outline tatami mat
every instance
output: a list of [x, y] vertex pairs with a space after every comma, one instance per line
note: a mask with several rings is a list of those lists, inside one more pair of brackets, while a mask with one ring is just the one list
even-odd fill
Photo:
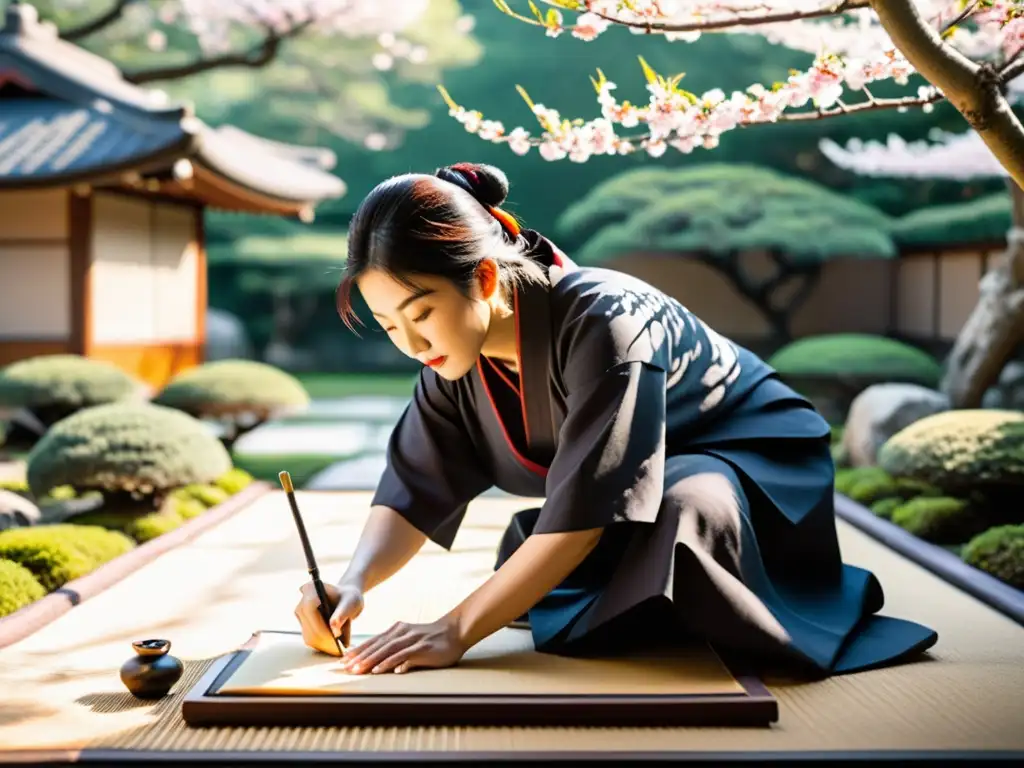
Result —
[[[875, 570], [887, 593], [886, 613], [920, 621], [937, 629], [941, 638], [928, 661], [812, 683], [765, 680], [780, 705], [780, 721], [770, 729], [678, 728], [255, 728], [190, 729], [180, 718], [180, 699], [213, 659], [245, 641], [255, 629], [294, 629], [293, 610], [307, 572], [284, 495], [275, 492], [188, 544], [166, 554], [32, 636], [0, 652], [0, 744], [5, 751], [30, 749], [200, 751], [408, 752], [729, 751], [1024, 750], [1024, 629], [847, 525], [839, 524], [845, 561]], [[406, 569], [369, 595], [357, 632], [381, 631], [396, 620], [430, 620], [453, 605], [490, 574], [495, 548], [509, 515], [532, 500], [482, 499], [473, 504], [452, 554], [429, 544]], [[370, 496], [364, 493], [299, 493], [299, 498], [325, 578], [336, 579], [355, 545]], [[119, 683], [118, 668], [132, 653], [131, 640], [157, 636], [172, 640], [172, 653], [186, 662], [186, 674], [169, 697], [156, 703], [136, 702]]]

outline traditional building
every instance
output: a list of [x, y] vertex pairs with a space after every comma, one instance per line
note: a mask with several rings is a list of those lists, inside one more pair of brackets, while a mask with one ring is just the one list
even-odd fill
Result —
[[165, 95], [128, 83], [112, 63], [60, 39], [52, 25], [39, 22], [35, 8], [12, 2], [0, 33], [0, 365], [34, 355], [69, 352], [113, 362], [158, 387], [177, 371], [201, 362], [207, 299], [203, 212], [209, 208], [311, 219], [316, 204], [344, 194], [345, 184], [330, 172], [335, 160], [330, 151], [273, 143], [231, 126], [210, 127], [197, 118], [188, 104], [168, 103]]

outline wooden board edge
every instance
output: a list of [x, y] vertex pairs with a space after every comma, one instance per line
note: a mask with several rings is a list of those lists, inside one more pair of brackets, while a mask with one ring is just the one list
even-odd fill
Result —
[[[241, 663], [248, 651], [244, 647], [216, 659], [181, 700], [181, 714], [187, 725], [195, 727], [226, 726], [292, 726], [471, 725], [498, 725], [507, 726], [550, 725], [557, 722], [561, 726], [640, 725], [734, 727], [766, 727], [779, 720], [778, 701], [757, 677], [736, 677], [746, 693], [691, 696], [625, 696], [517, 697], [445, 696], [441, 697], [355, 696], [339, 698], [292, 696], [284, 697], [229, 696], [212, 693], [226, 676]], [[302, 717], [294, 714], [301, 707]]]

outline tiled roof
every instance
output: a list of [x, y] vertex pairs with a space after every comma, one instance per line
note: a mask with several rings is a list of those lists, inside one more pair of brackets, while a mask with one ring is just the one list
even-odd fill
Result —
[[169, 103], [159, 91], [150, 91], [125, 81], [115, 65], [58, 37], [52, 25], [39, 23], [36, 8], [15, 1], [7, 7], [4, 27], [0, 29], [0, 86], [5, 79], [23, 86], [30, 93], [0, 96], [0, 188], [36, 186], [82, 181], [160, 160], [167, 169], [181, 158], [192, 159], [234, 183], [274, 199], [314, 203], [344, 194], [346, 185], [330, 172], [335, 160], [330, 150], [288, 145], [262, 139], [233, 126], [210, 127], [194, 116], [188, 104]]
[[41, 181], [49, 182], [65, 178], [81, 178], [93, 174], [133, 167], [147, 158], [167, 153], [168, 149], [184, 148], [192, 138], [182, 132], [179, 123], [156, 123], [144, 131], [102, 114], [98, 110], [51, 99], [36, 98], [4, 99], [0, 108], [0, 177], [5, 185], [32, 185]]

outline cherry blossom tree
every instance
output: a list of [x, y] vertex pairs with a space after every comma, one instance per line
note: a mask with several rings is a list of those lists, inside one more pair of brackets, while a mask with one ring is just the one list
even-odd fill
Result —
[[997, 380], [1007, 360], [1024, 340], [1024, 193], [976, 132], [970, 131], [961, 135], [938, 131], [930, 142], [905, 142], [897, 136], [890, 136], [887, 142], [851, 142], [845, 148], [827, 140], [820, 145], [823, 153], [839, 166], [865, 176], [964, 179], [982, 177], [1005, 177], [1010, 188], [1012, 225], [1008, 235], [1008, 247], [993, 269], [986, 273], [979, 285], [979, 300], [958, 337], [947, 361], [942, 387], [954, 406], [964, 408], [979, 407], [985, 393]]
[[[697, 43], [702, 35], [715, 33], [758, 34], [779, 45], [815, 55], [811, 67], [773, 84], [756, 83], [730, 94], [712, 86], [699, 94], [682, 88], [683, 74], [657, 73], [640, 58], [649, 98], [645, 105], [615, 98], [616, 85], [598, 71], [592, 80], [601, 116], [569, 119], [518, 88], [539, 125], [539, 133], [518, 125], [508, 130], [501, 121], [461, 105], [442, 87], [451, 115], [469, 131], [488, 141], [504, 142], [518, 155], [536, 148], [545, 159], [584, 162], [594, 156], [645, 151], [656, 158], [671, 148], [685, 153], [716, 147], [725, 131], [760, 123], [831, 118], [867, 110], [927, 108], [946, 100], [960, 112], [1018, 184], [1024, 184], [1024, 130], [1008, 104], [1009, 85], [1024, 71], [1024, 0], [539, 0], [546, 12], [529, 0], [517, 11], [512, 0], [492, 0], [498, 9], [516, 20], [535, 25], [553, 39], [565, 33], [588, 42], [616, 26], [640, 35], [657, 34], [681, 43]], [[906, 85], [916, 72], [928, 83], [899, 98], [876, 98], [869, 89], [880, 80]]]
[[322, 131], [377, 151], [397, 147], [407, 132], [424, 126], [430, 121], [430, 110], [401, 104], [395, 93], [396, 84], [432, 87], [449, 69], [473, 65], [482, 52], [472, 34], [475, 20], [463, 10], [461, 0], [31, 0], [42, 18], [54, 24], [62, 37], [113, 61], [130, 83], [160, 89], [172, 97], [190, 102], [208, 119], [258, 124], [261, 130], [284, 140], [318, 142]]
[[[615, 98], [616, 86], [599, 69], [592, 81], [601, 115], [588, 119], [567, 117], [518, 88], [540, 127], [539, 133], [518, 125], [508, 130], [501, 121], [460, 104], [442, 87], [451, 115], [469, 132], [485, 140], [505, 143], [520, 156], [536, 147], [544, 159], [583, 162], [597, 155], [625, 155], [642, 150], [657, 158], [672, 148], [683, 153], [715, 148], [726, 131], [764, 123], [835, 118], [868, 110], [930, 108], [945, 100], [959, 112], [1009, 180], [1014, 194], [1015, 225], [1005, 260], [982, 281], [980, 301], [947, 360], [944, 386], [955, 407], [974, 407], [1002, 369], [1024, 326], [1024, 246], [1017, 234], [1024, 231], [1024, 128], [1010, 106], [1024, 90], [1024, 0], [539, 0], [546, 12], [529, 0], [518, 11], [513, 0], [492, 0], [499, 10], [518, 21], [535, 25], [553, 39], [566, 33], [588, 42], [615, 27], [640, 35], [657, 34], [681, 43], [697, 43], [705, 33], [757, 34], [778, 45], [814, 55], [807, 71], [792, 71], [785, 80], [769, 84], [755, 83], [730, 95], [712, 85], [698, 94], [680, 87], [685, 74], [659, 73], [639, 58], [648, 94], [645, 105]], [[909, 92], [896, 98], [878, 98], [870, 90], [883, 81], [907, 87]], [[915, 73], [926, 83], [912, 91], [908, 84]]]

